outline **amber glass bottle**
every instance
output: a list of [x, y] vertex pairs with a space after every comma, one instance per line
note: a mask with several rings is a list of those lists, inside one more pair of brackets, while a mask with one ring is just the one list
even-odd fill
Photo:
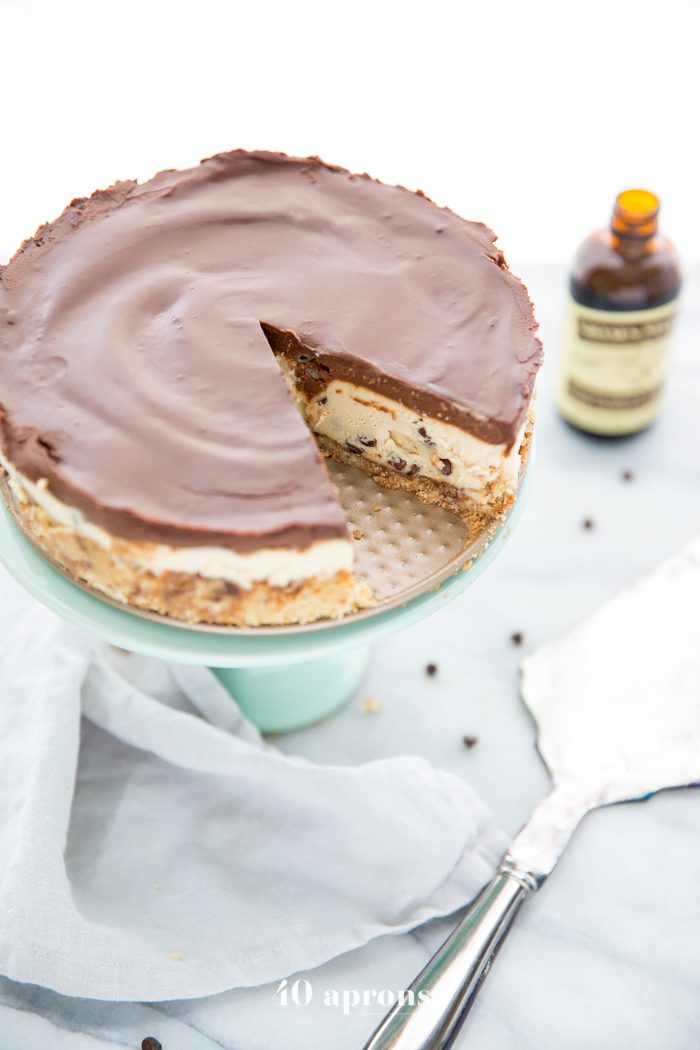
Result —
[[659, 199], [647, 190], [631, 189], [618, 194], [609, 229], [597, 231], [583, 242], [574, 260], [570, 281], [570, 292], [558, 390], [558, 408], [565, 419], [578, 428], [594, 434], [616, 436], [634, 433], [647, 427], [658, 414], [667, 367], [681, 277], [676, 252], [671, 243], [657, 231]]

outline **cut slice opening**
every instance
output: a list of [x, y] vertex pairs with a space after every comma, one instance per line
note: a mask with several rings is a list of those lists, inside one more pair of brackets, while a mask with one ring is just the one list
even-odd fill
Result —
[[379, 484], [389, 489], [405, 488], [425, 504], [437, 505], [461, 517], [466, 527], [468, 543], [507, 511], [513, 502], [532, 433], [532, 414], [527, 417], [514, 444], [488, 441], [446, 417], [439, 409], [435, 415], [417, 409], [390, 384], [367, 370], [361, 370], [348, 355], [336, 355], [303, 342], [290, 331], [283, 331], [263, 321], [262, 328], [300, 412], [324, 456], [363, 470]]

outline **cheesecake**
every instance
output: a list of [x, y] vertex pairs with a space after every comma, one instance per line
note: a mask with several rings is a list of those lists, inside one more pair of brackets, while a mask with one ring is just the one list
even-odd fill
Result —
[[427, 197], [309, 158], [240, 150], [211, 157], [192, 170], [163, 171], [144, 184], [128, 181], [73, 201], [56, 221], [40, 228], [0, 272], [0, 460], [3, 494], [15, 518], [33, 543], [65, 572], [118, 601], [184, 621], [249, 626], [301, 623], [342, 616], [373, 604], [371, 591], [354, 571], [352, 537], [325, 463], [326, 456], [359, 467], [385, 487], [400, 487], [462, 516], [467, 540], [503, 517], [516, 495], [532, 433], [534, 380], [542, 355], [532, 308], [525, 286], [510, 272], [490, 230], [435, 205]]

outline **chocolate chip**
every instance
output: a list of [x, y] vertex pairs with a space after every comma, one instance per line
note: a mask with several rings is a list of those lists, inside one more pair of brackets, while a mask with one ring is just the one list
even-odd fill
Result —
[[419, 472], [419, 468], [418, 464], [413, 463], [407, 472], [407, 477], [413, 477]]
[[363, 446], [368, 447], [374, 447], [378, 444], [376, 439], [363, 434], [358, 435], [358, 440]]
[[524, 641], [524, 636], [522, 632], [518, 631], [519, 632], [514, 632], [511, 636], [511, 641], [513, 645], [517, 646], [521, 646]]
[[434, 677], [437, 673], [438, 669], [436, 664], [430, 663], [425, 667], [426, 674], [430, 677]]
[[629, 482], [634, 480], [634, 474], [631, 470], [627, 469], [622, 472], [622, 480]]
[[593, 530], [595, 526], [594, 520], [591, 518], [585, 518], [581, 526], [586, 530]]
[[478, 742], [478, 737], [474, 736], [465, 735], [463, 738], [463, 742], [464, 746], [468, 749], [472, 749]]
[[399, 472], [403, 471], [407, 464], [404, 459], [397, 455], [390, 455], [388, 458], [388, 462], [390, 466], [394, 469]]
[[322, 396], [317, 398], [317, 403], [321, 405], [325, 405], [327, 402], [327, 398], [326, 396]]
[[297, 355], [297, 360], [302, 363], [306, 363], [312, 359], [312, 355], [302, 352]]
[[159, 1040], [152, 1036], [148, 1036], [143, 1039], [141, 1045], [141, 1050], [162, 1050], [162, 1045]]
[[361, 455], [363, 454], [363, 449], [349, 442], [345, 442], [345, 446], [348, 451], [354, 454]]
[[444, 475], [449, 476], [452, 472], [453, 469], [451, 461], [448, 459], [443, 458], [439, 460], [440, 464], [440, 472]]
[[417, 429], [419, 434], [423, 439], [425, 444], [430, 447], [435, 447], [435, 442], [428, 434], [425, 427], [422, 426]]

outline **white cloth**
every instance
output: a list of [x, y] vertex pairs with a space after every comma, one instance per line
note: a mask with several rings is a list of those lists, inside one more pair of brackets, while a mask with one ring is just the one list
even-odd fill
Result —
[[12, 624], [6, 607], [0, 664], [0, 972], [14, 980], [45, 986], [68, 995], [111, 1000], [163, 1000], [205, 996], [230, 988], [257, 985], [312, 968], [379, 935], [404, 931], [464, 904], [490, 875], [507, 842], [485, 806], [465, 783], [413, 756], [376, 761], [357, 768], [322, 766], [284, 755], [262, 740], [208, 669], [173, 666], [112, 650], [65, 625], [33, 602]]

